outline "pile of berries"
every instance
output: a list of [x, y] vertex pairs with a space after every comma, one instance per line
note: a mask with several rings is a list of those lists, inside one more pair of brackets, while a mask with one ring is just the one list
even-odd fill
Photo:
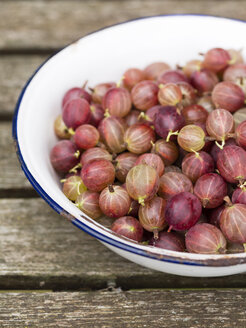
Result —
[[53, 167], [61, 177], [63, 192], [79, 209], [95, 220], [104, 215], [112, 219], [112, 231], [135, 241], [174, 251], [210, 254], [245, 252], [246, 233], [246, 108], [244, 108], [246, 91], [246, 66], [239, 51], [214, 48], [203, 54], [202, 60], [191, 60], [182, 67], [178, 66], [174, 69], [164, 62], [155, 62], [143, 69], [131, 68], [126, 71], [118, 84], [111, 82], [98, 84], [94, 88], [76, 87], [66, 91], [62, 101], [62, 114], [57, 117], [54, 124], [55, 135], [61, 140], [51, 149], [50, 159]]

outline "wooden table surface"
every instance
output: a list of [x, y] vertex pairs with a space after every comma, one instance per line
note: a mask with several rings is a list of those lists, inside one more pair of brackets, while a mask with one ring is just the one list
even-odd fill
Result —
[[246, 1], [182, 0], [149, 1], [143, 0], [117, 0], [105, 1], [101, 0], [81, 1], [68, 0], [32, 1], [14, 1], [0, 0], [0, 173], [0, 323], [0, 327], [18, 328], [45, 327], [85, 327], [124, 328], [148, 327], [219, 328], [246, 328], [246, 274], [220, 278], [185, 278], [149, 270], [127, 261], [111, 252], [97, 241], [76, 228], [53, 211], [34, 191], [22, 172], [16, 157], [11, 137], [11, 121], [16, 101], [23, 85], [38, 65], [53, 52], [87, 33], [107, 25], [137, 17], [158, 14], [183, 13], [197, 13], [210, 14], [242, 19], [246, 19]]

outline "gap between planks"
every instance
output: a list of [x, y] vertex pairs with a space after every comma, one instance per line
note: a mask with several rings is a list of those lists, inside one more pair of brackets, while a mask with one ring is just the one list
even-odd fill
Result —
[[245, 328], [246, 322], [244, 300], [246, 296], [246, 290], [220, 290], [198, 291], [160, 290], [126, 291], [117, 290], [113, 292], [104, 291], [71, 293], [66, 292], [56, 293], [0, 293], [0, 323], [2, 328], [45, 327], [68, 327], [122, 328], [162, 327], [175, 328], [179, 327], [186, 328]]
[[[67, 290], [96, 290], [108, 288], [113, 289], [119, 287], [125, 290], [134, 288], [138, 289], [147, 288], [238, 288], [246, 288], [245, 274], [224, 277], [210, 278], [202, 278], [182, 277], [155, 271], [139, 266], [123, 258], [112, 252], [94, 238], [81, 231], [55, 212], [41, 199], [35, 199], [0, 199], [0, 289], [19, 289], [52, 290], [56, 291]], [[111, 224], [111, 220], [102, 219], [98, 221], [107, 226]]]

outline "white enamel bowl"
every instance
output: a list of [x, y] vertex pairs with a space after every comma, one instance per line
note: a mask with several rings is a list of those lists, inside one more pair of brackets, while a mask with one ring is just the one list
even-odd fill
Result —
[[141, 265], [157, 270], [178, 275], [204, 277], [229, 275], [246, 271], [246, 254], [220, 255], [204, 255], [174, 252], [138, 244], [115, 234], [91, 219], [84, 214], [65, 197], [61, 190], [59, 180], [50, 163], [49, 156], [50, 151], [56, 140], [53, 130], [53, 124], [55, 117], [61, 112], [61, 99], [66, 90], [74, 86], [80, 86], [88, 79], [90, 87], [102, 81], [117, 81], [128, 67], [144, 68], [147, 64], [157, 61], [166, 61], [174, 67], [177, 63], [181, 65], [188, 60], [196, 58], [198, 53], [213, 47], [217, 47], [241, 49], [245, 52], [245, 39], [241, 36], [246, 35], [246, 26], [245, 22], [216, 17], [192, 15], [174, 15], [143, 18], [110, 27], [91, 34], [68, 46], [45, 62], [28, 81], [21, 94], [16, 107], [15, 117], [13, 123], [13, 135], [16, 145], [18, 156], [25, 174], [35, 189], [47, 202], [54, 210], [70, 219], [73, 224], [103, 242], [105, 246], [122, 256]]

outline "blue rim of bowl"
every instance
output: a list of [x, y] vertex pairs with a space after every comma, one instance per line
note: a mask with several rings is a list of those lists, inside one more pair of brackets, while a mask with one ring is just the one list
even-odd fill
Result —
[[[92, 34], [117, 26], [140, 20], [162, 17], [182, 16], [215, 18], [246, 23], [244, 20], [230, 18], [219, 16], [200, 14], [168, 14], [166, 15], [162, 15], [146, 16], [133, 19], [107, 26], [87, 34], [76, 41], [74, 41], [52, 54], [38, 67], [27, 81], [23, 88], [17, 101], [13, 117], [12, 132], [16, 152], [23, 171], [33, 187], [37, 192], [49, 205], [52, 208], [58, 213], [68, 218], [75, 226], [101, 241], [125, 251], [138, 255], [152, 259], [177, 264], [182, 264], [192, 266], [211, 266], [215, 267], [224, 266], [228, 266], [246, 263], [246, 257], [236, 258], [229, 255], [225, 257], [221, 255], [224, 258], [218, 259], [220, 258], [213, 259], [213, 258], [198, 260], [200, 259], [186, 259], [180, 256], [172, 256], [156, 253], [153, 251], [148, 251], [134, 247], [113, 239], [93, 229], [74, 217], [51, 198], [40, 185], [30, 172], [26, 164], [22, 155], [18, 140], [17, 126], [18, 114], [21, 103], [26, 90], [34, 77], [45, 64], [53, 57], [72, 44]], [[83, 218], [88, 219], [82, 215], [81, 215]]]

